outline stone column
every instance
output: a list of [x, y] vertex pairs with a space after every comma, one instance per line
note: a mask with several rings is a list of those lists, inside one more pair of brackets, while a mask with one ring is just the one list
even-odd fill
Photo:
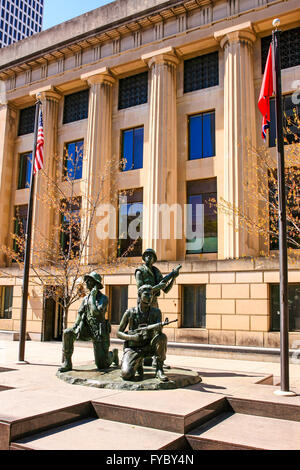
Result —
[[39, 93], [42, 104], [44, 130], [44, 137], [45, 141], [44, 148], [44, 166], [42, 171], [38, 172], [36, 176], [33, 223], [33, 240], [32, 244], [33, 250], [32, 256], [36, 256], [35, 262], [42, 264], [47, 261], [47, 259], [53, 252], [55, 242], [52, 231], [56, 211], [52, 201], [54, 188], [53, 182], [61, 180], [61, 175], [58, 174], [57, 161], [58, 147], [57, 149], [58, 131], [58, 114], [59, 102], [62, 96], [52, 87], [50, 86], [30, 93], [36, 97]]
[[257, 254], [258, 246], [258, 236], [249, 233], [238, 214], [250, 215], [254, 217], [253, 210], [250, 206], [247, 193], [254, 190], [255, 182], [255, 163], [249, 147], [255, 147], [256, 141], [254, 81], [253, 70], [253, 51], [252, 47], [255, 37], [250, 21], [236, 27], [217, 32], [215, 36], [224, 50], [225, 71], [224, 78], [224, 191], [222, 196], [232, 209], [226, 214], [221, 215], [224, 221], [223, 228], [223, 247], [220, 251], [223, 258], [237, 258]]
[[[144, 226], [144, 248], [153, 248], [156, 252], [159, 261], [168, 260], [176, 260], [177, 254], [176, 227], [178, 222], [178, 216], [177, 197], [177, 111], [176, 100], [177, 94], [176, 71], [179, 61], [173, 48], [169, 47], [143, 56], [142, 59], [148, 64], [150, 71], [150, 101], [149, 124], [149, 147], [148, 162], [145, 162], [145, 170], [147, 174], [147, 185], [144, 189], [144, 203], [145, 207]], [[164, 221], [166, 230], [170, 224], [170, 234], [163, 233], [162, 223]], [[162, 204], [167, 205], [164, 211], [158, 209]], [[170, 216], [173, 205], [174, 215]]]
[[[17, 130], [16, 131], [17, 111], [12, 106], [0, 101], [0, 140], [1, 144], [0, 149], [0, 247], [4, 245], [12, 247], [11, 244], [11, 231], [13, 230], [13, 226], [11, 222], [14, 213], [11, 207], [13, 199], [12, 189], [13, 187], [13, 173], [16, 157], [14, 154], [14, 146]], [[5, 257], [0, 250], [0, 266], [5, 266]]]
[[[110, 239], [100, 240], [96, 232], [96, 221], [98, 218], [96, 214], [93, 215], [93, 206], [103, 204], [107, 204], [111, 203], [111, 189], [112, 173], [114, 169], [112, 158], [112, 93], [115, 80], [106, 67], [88, 73], [81, 76], [81, 80], [86, 80], [90, 86], [89, 107], [88, 127], [85, 150], [86, 156], [86, 163], [83, 177], [86, 184], [83, 206], [84, 218], [83, 237], [88, 236], [88, 241], [85, 251], [85, 263], [94, 263], [101, 259], [101, 261], [108, 260], [110, 247]], [[93, 222], [90, 221], [93, 216]]]

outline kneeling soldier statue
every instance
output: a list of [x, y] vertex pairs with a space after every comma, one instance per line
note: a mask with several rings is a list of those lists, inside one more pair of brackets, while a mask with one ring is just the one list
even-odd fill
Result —
[[[164, 374], [163, 368], [163, 364], [166, 358], [167, 342], [167, 337], [162, 331], [163, 326], [173, 323], [167, 320], [162, 324], [162, 315], [160, 310], [152, 306], [153, 298], [153, 290], [152, 286], [146, 284], [139, 288], [138, 293], [138, 303], [136, 307], [127, 310], [124, 314], [117, 334], [119, 338], [125, 341], [124, 346], [124, 352], [121, 370], [121, 375], [124, 380], [133, 380], [136, 373], [141, 377], [143, 376], [143, 364], [144, 358], [148, 358], [154, 356], [156, 367], [156, 377], [161, 381], [166, 382], [170, 379]], [[129, 331], [125, 332], [127, 326]]]
[[96, 365], [99, 370], [106, 369], [113, 363], [117, 366], [119, 365], [118, 354], [118, 350], [116, 349], [109, 353], [111, 327], [109, 322], [105, 318], [108, 306], [108, 298], [99, 291], [103, 288], [101, 275], [93, 271], [91, 274], [84, 276], [84, 280], [90, 293], [85, 297], [79, 310], [77, 319], [73, 328], [65, 330], [63, 336], [63, 350], [65, 358], [65, 362], [59, 370], [61, 372], [66, 372], [72, 370], [72, 356], [74, 349], [74, 343], [76, 339], [85, 341], [89, 340], [93, 341], [95, 361]]

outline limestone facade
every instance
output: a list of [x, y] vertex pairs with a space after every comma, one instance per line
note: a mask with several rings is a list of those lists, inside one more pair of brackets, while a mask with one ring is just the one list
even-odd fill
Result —
[[[272, 33], [272, 19], [279, 17], [283, 31], [300, 26], [300, 10], [298, 1], [239, 0], [195, 1], [119, 0], [4, 49], [0, 54], [0, 245], [12, 243], [14, 207], [28, 203], [29, 189], [17, 189], [19, 155], [32, 149], [33, 134], [17, 136], [20, 109], [34, 105], [37, 92], [42, 93], [45, 127], [45, 169], [54, 179], [59, 169], [54, 157], [63, 155], [66, 142], [84, 140], [84, 160], [82, 180], [76, 183], [77, 194], [87, 194], [91, 199], [98, 189], [97, 173], [104, 171], [113, 159], [119, 159], [122, 151], [121, 135], [124, 130], [144, 126], [143, 168], [125, 172], [117, 171], [105, 179], [102, 202], [109, 202], [115, 192], [143, 188], [143, 202], [149, 209], [143, 221], [144, 227], [143, 249], [153, 247], [158, 253], [158, 266], [165, 275], [179, 263], [184, 266], [170, 293], [161, 295], [159, 304], [165, 318], [178, 319], [178, 328], [165, 328], [170, 341], [183, 342], [274, 347], [279, 345], [279, 333], [270, 331], [271, 312], [270, 285], [279, 282], [278, 263], [275, 258], [261, 258], [262, 240], [242, 229], [237, 215], [218, 213], [218, 253], [186, 254], [185, 238], [176, 239], [174, 232], [167, 241], [157, 236], [159, 215], [156, 204], [183, 205], [187, 203], [187, 181], [216, 179], [218, 200], [223, 199], [255, 215], [257, 208], [248, 206], [245, 179], [255, 184], [255, 175], [247, 173], [247, 142], [260, 146], [261, 117], [256, 106], [261, 84], [261, 38]], [[215, 111], [215, 157], [189, 160], [188, 117], [211, 110]], [[219, 58], [219, 85], [184, 93], [184, 61], [216, 50]], [[183, 328], [183, 290], [188, 285], [206, 285], [206, 328]], [[14, 286], [11, 319], [0, 319], [0, 330], [19, 331], [22, 275], [16, 266], [7, 264], [4, 256], [0, 255], [1, 269], [0, 286]], [[148, 71], [148, 101], [142, 104], [122, 109], [118, 108], [119, 80]], [[63, 124], [64, 96], [89, 88], [89, 118]], [[34, 339], [41, 339], [43, 331], [44, 307], [43, 291], [31, 285], [28, 313], [27, 332]], [[133, 306], [136, 300], [134, 269], [141, 258], [131, 258], [132, 265], [114, 274], [104, 274], [105, 292], [110, 294], [110, 286], [128, 285], [128, 306]], [[54, 216], [39, 201], [35, 208], [35, 224], [43, 229], [33, 235], [33, 243], [39, 243], [39, 237], [49, 232]], [[293, 83], [300, 75], [299, 65], [282, 70], [283, 93], [293, 92]], [[295, 263], [290, 266], [289, 282], [300, 284], [300, 265]], [[97, 255], [90, 248], [86, 250], [85, 262], [97, 268]], [[109, 256], [111, 247], [107, 241], [102, 247], [101, 255]], [[70, 325], [75, 319], [78, 303], [73, 305], [69, 318]], [[290, 332], [290, 343], [300, 339], [300, 331]], [[37, 177], [37, 194], [46, 190]], [[91, 233], [89, 247], [94, 245], [97, 234]]]

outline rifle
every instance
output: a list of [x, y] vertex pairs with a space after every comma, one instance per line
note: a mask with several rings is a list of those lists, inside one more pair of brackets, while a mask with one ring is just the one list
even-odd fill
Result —
[[166, 283], [168, 282], [179, 275], [179, 271], [182, 267], [182, 265], [179, 265], [174, 269], [167, 275], [161, 280], [161, 282]]
[[154, 295], [159, 295], [160, 290], [162, 290], [162, 287], [160, 287], [161, 282], [162, 283], [166, 284], [171, 280], [178, 276], [179, 275], [179, 271], [182, 267], [182, 265], [178, 265], [176, 268], [171, 271], [171, 273], [170, 273], [164, 277], [163, 278], [158, 285], [154, 286], [153, 291]]
[[171, 321], [170, 322], [168, 318], [166, 318], [165, 322], [162, 322], [150, 325], [142, 324], [135, 330], [131, 330], [129, 333], [133, 335], [135, 334], [142, 333], [146, 333], [147, 331], [151, 331], [168, 325], [173, 323], [178, 322], [178, 319]]

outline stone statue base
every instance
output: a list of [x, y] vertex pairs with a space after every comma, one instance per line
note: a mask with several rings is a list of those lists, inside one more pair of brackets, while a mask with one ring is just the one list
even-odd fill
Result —
[[112, 367], [106, 370], [99, 371], [93, 363], [83, 365], [74, 367], [73, 371], [65, 372], [57, 372], [57, 377], [71, 384], [100, 388], [104, 388], [118, 390], [161, 390], [181, 388], [196, 384], [202, 381], [197, 372], [185, 369], [179, 369], [171, 368], [166, 370], [165, 373], [169, 378], [169, 382], [160, 382], [155, 376], [155, 370], [151, 367], [144, 367], [144, 374], [143, 379], [135, 377], [134, 381], [124, 381], [120, 375], [120, 368]]

